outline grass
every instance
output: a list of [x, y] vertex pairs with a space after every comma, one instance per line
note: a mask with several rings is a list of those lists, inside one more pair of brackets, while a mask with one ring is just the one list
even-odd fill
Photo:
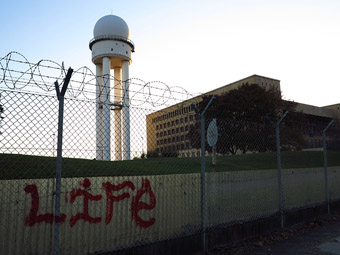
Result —
[[[62, 177], [82, 177], [86, 176], [90, 177], [99, 176], [130, 176], [149, 175], [178, 174], [199, 173], [201, 170], [201, 158], [170, 158], [158, 157], [160, 158], [138, 159], [127, 161], [110, 161], [112, 162], [80, 159], [63, 158]], [[56, 158], [50, 157], [22, 155], [18, 154], [0, 154], [0, 179], [25, 179], [48, 178], [54, 178], [56, 170]], [[217, 172], [228, 171], [255, 170], [276, 169], [276, 153], [264, 153], [237, 155], [217, 156]], [[282, 168], [306, 168], [323, 167], [323, 151], [297, 151], [295, 152], [282, 152]], [[340, 152], [330, 151], [328, 154], [328, 166], [340, 166]], [[206, 171], [211, 173], [211, 157], [206, 157]]]

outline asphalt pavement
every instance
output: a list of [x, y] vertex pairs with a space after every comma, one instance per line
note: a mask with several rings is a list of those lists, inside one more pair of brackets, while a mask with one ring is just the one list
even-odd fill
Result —
[[340, 213], [339, 212], [321, 217], [310, 222], [293, 226], [284, 230], [232, 243], [215, 249], [209, 252], [208, 255], [340, 255]]

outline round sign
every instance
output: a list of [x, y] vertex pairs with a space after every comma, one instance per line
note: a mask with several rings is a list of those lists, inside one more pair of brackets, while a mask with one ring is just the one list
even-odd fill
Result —
[[208, 144], [212, 147], [216, 145], [218, 138], [218, 131], [217, 126], [216, 119], [213, 119], [210, 123], [208, 127], [207, 134], [207, 140]]

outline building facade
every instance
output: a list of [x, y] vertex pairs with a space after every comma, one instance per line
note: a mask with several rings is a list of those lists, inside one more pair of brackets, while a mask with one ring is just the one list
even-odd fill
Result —
[[[147, 152], [155, 152], [167, 156], [172, 156], [189, 157], [200, 156], [200, 150], [193, 148], [189, 138], [189, 130], [198, 122], [195, 112], [190, 105], [194, 104], [198, 107], [203, 96], [221, 95], [239, 87], [246, 83], [251, 84], [256, 84], [266, 89], [273, 88], [280, 90], [280, 82], [279, 80], [257, 75], [253, 75], [219, 88], [213, 90], [201, 95], [174, 105], [155, 112], [146, 116], [147, 128]], [[319, 107], [297, 103], [296, 111], [300, 111], [307, 115], [308, 123], [303, 132], [309, 148], [322, 147], [322, 129], [326, 126], [330, 119], [340, 119], [340, 104], [323, 107]]]

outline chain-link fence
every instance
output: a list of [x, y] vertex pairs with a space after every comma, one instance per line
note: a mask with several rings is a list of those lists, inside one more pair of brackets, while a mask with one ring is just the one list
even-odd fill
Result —
[[[91, 74], [84, 75], [84, 69], [74, 71], [63, 101], [63, 119], [60, 118], [60, 94], [58, 98], [53, 84], [57, 79], [60, 91], [66, 83], [66, 71], [60, 66], [49, 63], [30, 64], [26, 59], [14, 60], [13, 56], [1, 59], [0, 102], [0, 190], [2, 194], [0, 202], [0, 254], [83, 254], [101, 254], [177, 238], [202, 234], [202, 249], [206, 249], [205, 232], [279, 215], [280, 223], [284, 228], [286, 212], [327, 204], [340, 199], [339, 181], [340, 177], [339, 146], [339, 125], [335, 122], [328, 127], [329, 119], [318, 120], [319, 130], [302, 119], [293, 123], [281, 114], [277, 120], [272, 120], [267, 116], [263, 116], [257, 122], [230, 118], [203, 112], [209, 105], [200, 105], [200, 97], [191, 97], [183, 89], [163, 87], [164, 83], [145, 83], [137, 79], [129, 80], [130, 97], [129, 108], [129, 125], [124, 118], [124, 104], [111, 94], [108, 101], [97, 100], [96, 79], [102, 79]], [[211, 148], [210, 141], [201, 143], [209, 124], [216, 116], [217, 142]], [[112, 78], [112, 84], [123, 83]], [[105, 109], [109, 109], [108, 115], [104, 115]], [[108, 156], [108, 160], [103, 160], [104, 154]], [[327, 141], [325, 147], [321, 139]]]

